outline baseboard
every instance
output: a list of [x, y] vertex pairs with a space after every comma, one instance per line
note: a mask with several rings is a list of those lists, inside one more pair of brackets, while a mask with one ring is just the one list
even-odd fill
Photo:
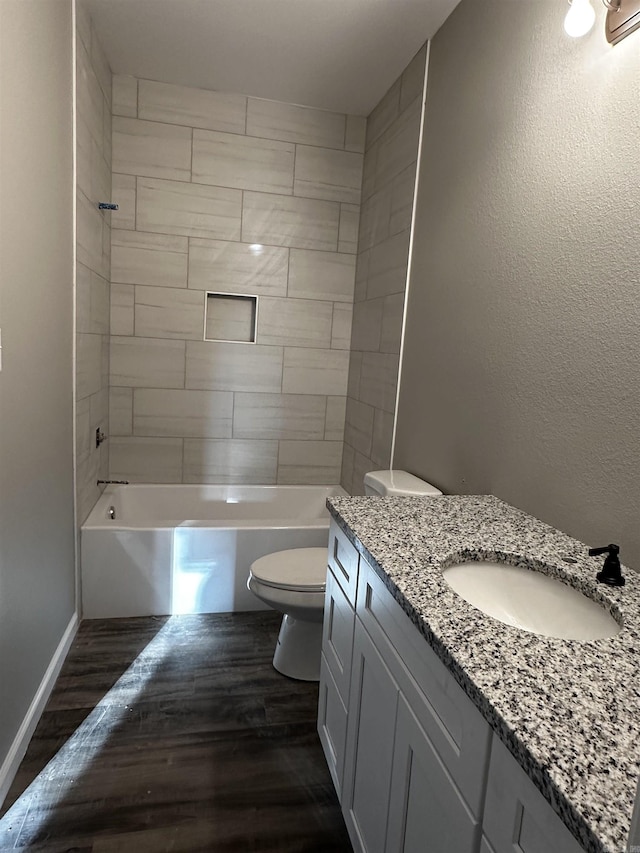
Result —
[[26, 751], [30, 740], [38, 723], [78, 628], [78, 614], [74, 613], [64, 633], [52, 658], [35, 695], [5, 759], [0, 769], [0, 806], [2, 805]]

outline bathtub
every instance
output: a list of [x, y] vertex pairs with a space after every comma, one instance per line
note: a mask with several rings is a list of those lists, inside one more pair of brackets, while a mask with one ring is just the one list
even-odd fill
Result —
[[325, 505], [327, 496], [347, 494], [338, 486], [135, 485], [107, 486], [81, 529], [81, 563], [83, 618], [93, 618], [242, 611], [266, 608], [246, 587], [250, 564], [262, 555], [287, 548], [328, 546], [329, 517]]

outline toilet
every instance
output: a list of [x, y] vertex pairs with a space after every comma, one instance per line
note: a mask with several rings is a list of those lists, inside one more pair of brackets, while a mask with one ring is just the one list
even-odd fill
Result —
[[[269, 606], [284, 614], [273, 659], [274, 669], [291, 678], [307, 681], [319, 681], [322, 637], [322, 627], [328, 558], [327, 547], [290, 549], [269, 554], [258, 559], [252, 563], [247, 583], [248, 589]], [[428, 497], [442, 495], [441, 491], [406, 471], [386, 470], [367, 473], [364, 478], [364, 494], [372, 496], [389, 496], [396, 495]]]

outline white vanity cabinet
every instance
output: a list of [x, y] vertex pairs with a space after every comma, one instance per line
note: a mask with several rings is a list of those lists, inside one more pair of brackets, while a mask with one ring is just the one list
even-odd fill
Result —
[[323, 636], [318, 729], [355, 853], [548, 853], [581, 853], [579, 844], [496, 735], [386, 587], [381, 578], [358, 553], [337, 525], [332, 521]]

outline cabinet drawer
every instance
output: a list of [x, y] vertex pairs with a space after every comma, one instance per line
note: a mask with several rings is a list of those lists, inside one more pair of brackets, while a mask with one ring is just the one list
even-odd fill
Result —
[[339, 800], [341, 799], [347, 724], [347, 713], [323, 653], [321, 659], [319, 691], [318, 726], [318, 732], [325, 756]]
[[581, 846], [498, 737], [494, 735], [492, 744], [483, 830], [492, 850], [496, 853], [513, 853], [514, 849], [521, 853], [548, 853], [558, 851], [565, 853], [584, 853]]
[[377, 575], [363, 559], [361, 563], [357, 603], [357, 614], [373, 640], [376, 647], [397, 679], [400, 688], [438, 755], [465, 799], [474, 815], [481, 815], [492, 732], [480, 713], [393, 597]]
[[353, 639], [355, 612], [330, 569], [327, 573], [323, 627], [322, 649], [328, 666], [344, 704], [348, 708], [349, 687], [351, 674]]
[[338, 581], [349, 602], [355, 607], [355, 602], [358, 577], [359, 555], [356, 549], [339, 527], [336, 522], [332, 520], [330, 528], [328, 562], [332, 572]]

